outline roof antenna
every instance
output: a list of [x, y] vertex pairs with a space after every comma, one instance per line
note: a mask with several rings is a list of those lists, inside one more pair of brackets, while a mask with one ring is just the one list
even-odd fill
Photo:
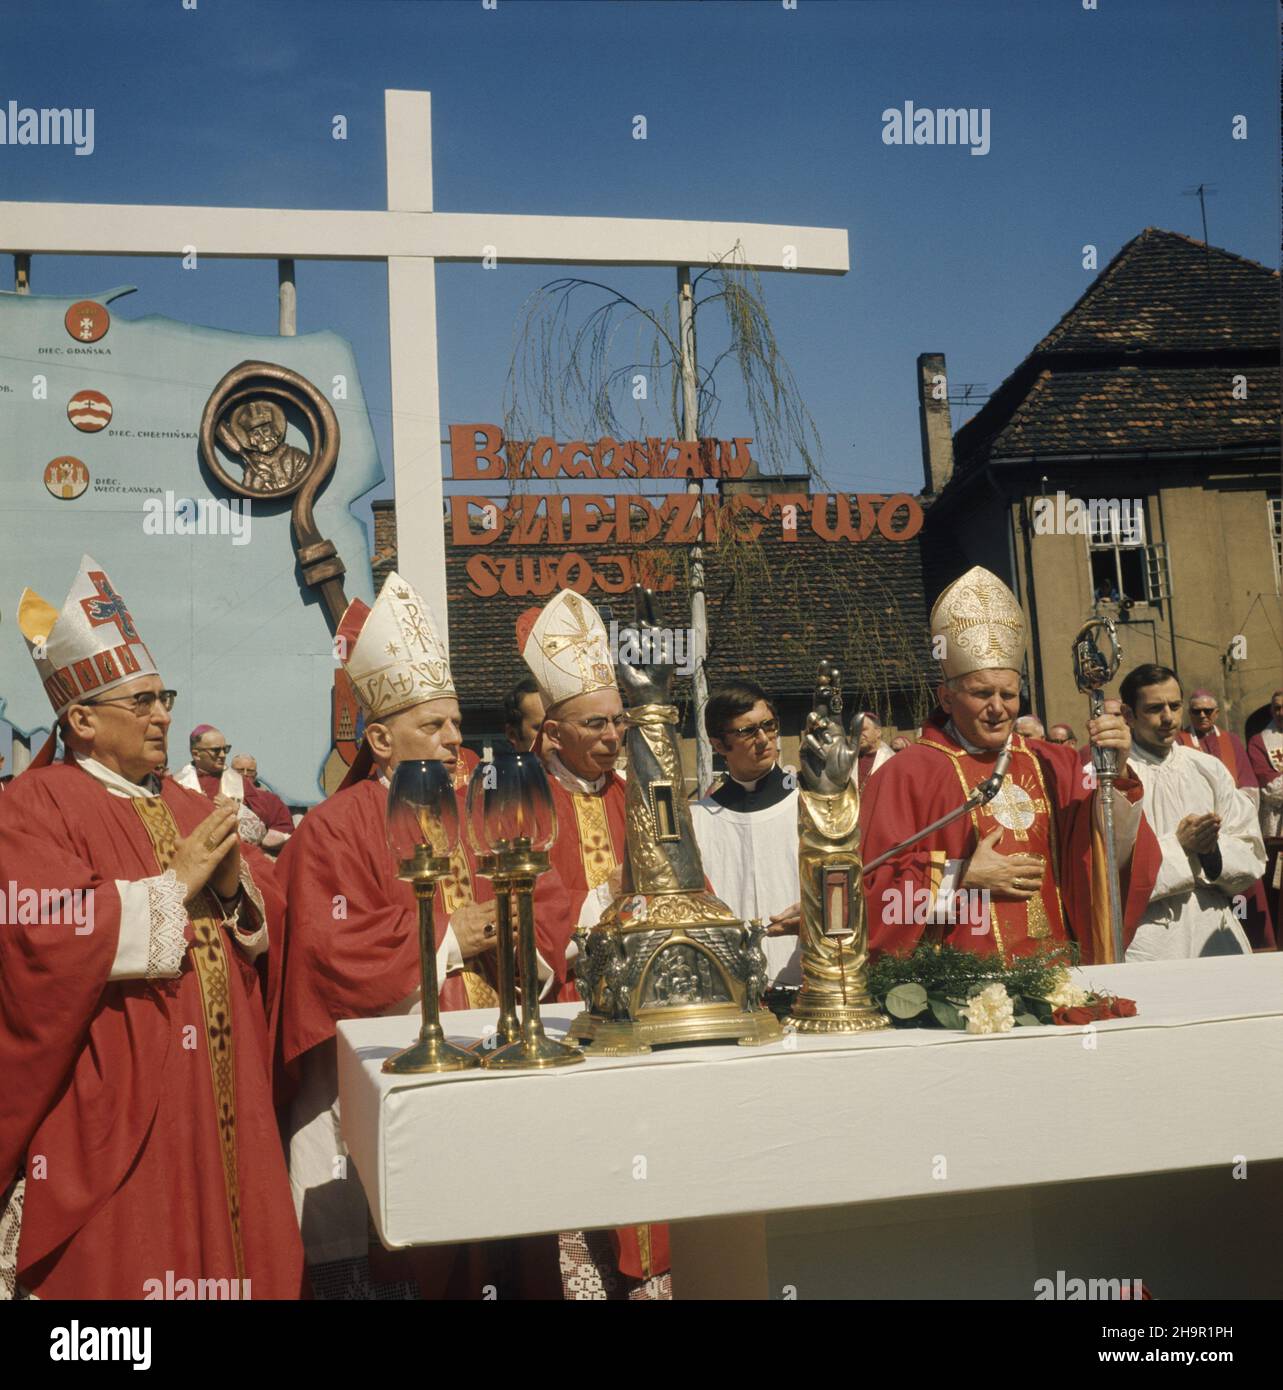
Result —
[[1215, 187], [1201, 183], [1195, 187], [1183, 190], [1184, 196], [1198, 196], [1202, 218], [1203, 237], [1205, 248], [1205, 255], [1209, 281], [1212, 277], [1205, 202], [1205, 195], [1212, 195], [1217, 191]]

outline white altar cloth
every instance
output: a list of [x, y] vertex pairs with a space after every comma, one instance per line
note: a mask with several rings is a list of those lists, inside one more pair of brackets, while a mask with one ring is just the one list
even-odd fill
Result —
[[[1223, 1169], [1228, 1183], [1266, 1204], [1263, 1184], [1283, 1152], [1283, 954], [1091, 967], [1076, 972], [1079, 983], [1134, 998], [1140, 1014], [1092, 1027], [1023, 1028], [990, 1037], [915, 1028], [853, 1037], [798, 1037], [760, 1048], [711, 1045], [665, 1049], [640, 1058], [598, 1059], [544, 1073], [468, 1073], [416, 1078], [382, 1075], [380, 1062], [416, 1036], [416, 1019], [399, 1017], [340, 1023], [338, 1050], [343, 1131], [383, 1241], [391, 1247], [660, 1221], [682, 1222], [1019, 1188], [1194, 1169]], [[445, 1014], [447, 1033], [457, 1041], [481, 1036], [495, 1011]], [[556, 1036], [578, 1008], [564, 1004], [543, 1010], [549, 1033]], [[1241, 1155], [1259, 1182], [1232, 1183], [1228, 1174]], [[467, 1202], [453, 1200], [466, 1173]]]

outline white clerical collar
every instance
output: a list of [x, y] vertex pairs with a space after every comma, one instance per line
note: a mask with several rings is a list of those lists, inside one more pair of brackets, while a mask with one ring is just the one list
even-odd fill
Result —
[[1171, 760], [1176, 748], [1181, 745], [1175, 743], [1161, 752], [1156, 752], [1145, 746], [1138, 740], [1133, 738], [1129, 759], [1133, 757], [1137, 758], [1142, 762], [1151, 766], [1161, 766]]
[[600, 792], [613, 774], [609, 772], [601, 774], [597, 779], [590, 781], [579, 776], [566, 767], [555, 750], [549, 749], [545, 755], [548, 770], [565, 790], [573, 794], [591, 795]]
[[953, 721], [949, 719], [945, 726], [945, 731], [970, 755], [982, 755], [994, 751], [972, 743], [961, 735]]
[[778, 763], [776, 763], [765, 773], [760, 777], [750, 782], [746, 782], [734, 777], [732, 774], [727, 774], [730, 779], [735, 782], [747, 793], [752, 793], [760, 786], [765, 779], [770, 777]]
[[148, 781], [152, 786], [139, 784], [132, 782], [119, 773], [90, 758], [77, 754], [72, 754], [78, 766], [106, 788], [111, 795], [130, 798], [145, 798], [154, 797], [159, 794], [158, 788], [154, 788], [155, 779], [153, 774], [149, 775]]

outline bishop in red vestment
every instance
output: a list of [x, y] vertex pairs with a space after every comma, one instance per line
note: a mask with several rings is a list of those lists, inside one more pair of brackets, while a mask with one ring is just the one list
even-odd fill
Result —
[[[624, 780], [614, 771], [626, 723], [603, 624], [594, 607], [576, 593], [563, 589], [542, 609], [529, 609], [517, 622], [517, 642], [523, 658], [539, 686], [546, 713], [535, 747], [545, 760], [557, 815], [557, 837], [549, 857], [571, 893], [572, 920], [584, 928], [593, 926], [619, 890], [626, 842]], [[657, 1281], [671, 1268], [667, 1225], [621, 1228], [613, 1233], [613, 1262], [630, 1285], [627, 1297], [650, 1297]], [[614, 1280], [614, 1273], [606, 1265], [611, 1256], [592, 1250], [593, 1237], [577, 1232], [563, 1234], [562, 1266], [568, 1291], [581, 1281]], [[559, 998], [574, 1003], [580, 996], [571, 978]], [[572, 941], [567, 953], [571, 975], [577, 947]]]
[[[865, 788], [860, 811], [862, 851], [866, 863], [956, 808], [991, 773], [1002, 747], [1011, 741], [1012, 758], [1002, 788], [992, 801], [911, 846], [865, 875], [871, 949], [905, 954], [925, 939], [1007, 958], [1031, 954], [1073, 937], [1085, 961], [1110, 958], [1103, 836], [1096, 822], [1093, 783], [1071, 749], [1015, 735], [1025, 623], [1014, 597], [995, 575], [977, 567], [945, 590], [932, 612], [932, 633], [945, 641], [940, 706], [913, 745], [896, 756]], [[1093, 742], [1117, 749], [1123, 772], [1115, 783], [1115, 839], [1122, 878], [1126, 942], [1149, 902], [1158, 848], [1140, 813], [1143, 786], [1125, 765], [1131, 739], [1122, 716], [1106, 702], [1106, 712], [1089, 726]]]
[[165, 762], [173, 692], [165, 690], [123, 600], [100, 568], [87, 557], [61, 614], [28, 589], [18, 619], [51, 697], [68, 752], [67, 762], [47, 766], [53, 742], [12, 785], [0, 805], [0, 883], [7, 885], [5, 921], [0, 932], [0, 1125], [0, 1297], [144, 1299], [190, 1280], [199, 1297], [296, 1298], [303, 1292], [302, 1254], [271, 1097], [266, 1023], [255, 962], [279, 936], [283, 906], [255, 851], [239, 847], [234, 805], [218, 804], [153, 775]]
[[[401, 760], [440, 759], [452, 770], [461, 802], [467, 785], [459, 708], [451, 673], [425, 601], [394, 573], [371, 609], [358, 600], [351, 603], [339, 629], [348, 674], [366, 713], [365, 741], [348, 784], [306, 816], [278, 860], [288, 902], [287, 954], [277, 1034], [284, 1093], [289, 1099], [290, 1174], [308, 1258], [322, 1294], [332, 1282], [359, 1280], [368, 1245], [368, 1211], [358, 1176], [349, 1168], [339, 1132], [335, 1024], [344, 1019], [419, 1012], [418, 910], [412, 887], [401, 881], [385, 832], [388, 780]], [[435, 916], [441, 1007], [455, 1010], [496, 1006], [494, 893], [488, 880], [478, 878], [471, 852], [461, 844], [454, 857], [455, 873], [438, 884]], [[565, 949], [572, 927], [566, 896], [555, 871], [539, 876], [535, 896], [536, 934], [546, 995], [558, 990], [565, 977]], [[415, 1270], [427, 1284], [425, 1256]], [[340, 1273], [317, 1269], [344, 1261]]]
[[207, 724], [200, 724], [188, 735], [192, 761], [173, 776], [182, 785], [201, 792], [211, 799], [221, 794], [240, 802], [239, 819], [242, 839], [267, 851], [277, 851], [288, 840], [294, 829], [293, 821], [282, 802], [235, 769], [226, 767], [226, 758], [230, 748], [219, 730]]

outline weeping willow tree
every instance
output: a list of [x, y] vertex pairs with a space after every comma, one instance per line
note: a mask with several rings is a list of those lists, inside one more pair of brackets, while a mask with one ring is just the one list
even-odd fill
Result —
[[[516, 327], [504, 402], [504, 432], [509, 441], [527, 441], [544, 434], [556, 439], [645, 438], [666, 433], [681, 439], [684, 425], [683, 359], [678, 308], [671, 300], [654, 310], [605, 283], [580, 277], [561, 277], [543, 286], [526, 301]], [[906, 619], [898, 600], [884, 583], [857, 585], [850, 552], [855, 548], [842, 542], [808, 547], [782, 563], [723, 512], [716, 541], [702, 543], [703, 561], [717, 578], [709, 591], [708, 659], [734, 658], [732, 634], [754, 633], [765, 593], [773, 604], [788, 604], [797, 621], [790, 623], [790, 652], [796, 653], [798, 667], [813, 672], [823, 656], [842, 662], [847, 690], [860, 704], [886, 713], [895, 696], [907, 697], [915, 717], [925, 716], [931, 694], [921, 674], [926, 635]], [[735, 403], [752, 425], [752, 457], [763, 478], [786, 476], [808, 493], [829, 491], [822, 472], [823, 444], [772, 327], [759, 276], [742, 262], [736, 250], [693, 276], [692, 358], [695, 359], [696, 416], [700, 438], [712, 438], [733, 384]], [[651, 556], [652, 574], [689, 590], [694, 546], [670, 547]], [[693, 342], [699, 333], [718, 350], [701, 362]], [[530, 479], [513, 466], [509, 484], [515, 492], [529, 488]], [[614, 487], [642, 494], [642, 479], [618, 479]], [[843, 615], [838, 631], [832, 622], [834, 610]], [[509, 463], [523, 452], [510, 446]]]

